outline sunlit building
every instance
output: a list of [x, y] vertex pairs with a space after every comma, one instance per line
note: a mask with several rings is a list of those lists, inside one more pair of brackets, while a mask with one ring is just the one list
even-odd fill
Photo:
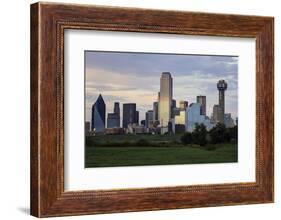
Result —
[[187, 118], [187, 114], [186, 110], [180, 110], [179, 113], [179, 115], [176, 115], [175, 118], [175, 122], [176, 126], [178, 124], [185, 125], [186, 123]]
[[180, 100], [179, 105], [180, 110], [186, 110], [186, 109], [188, 106], [188, 101], [181, 101]]
[[173, 80], [171, 76], [170, 72], [163, 72], [160, 79], [160, 92], [158, 108], [159, 113], [158, 115], [161, 128], [162, 127], [167, 127], [169, 122], [171, 118], [172, 101], [173, 91]]

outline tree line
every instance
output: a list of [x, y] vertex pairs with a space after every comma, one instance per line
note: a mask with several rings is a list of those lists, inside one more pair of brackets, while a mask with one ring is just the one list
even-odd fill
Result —
[[195, 129], [191, 132], [185, 132], [181, 137], [181, 142], [186, 145], [189, 144], [197, 144], [201, 146], [205, 146], [209, 143], [213, 144], [224, 143], [237, 143], [238, 137], [238, 129], [237, 125], [233, 127], [229, 128], [226, 128], [224, 124], [218, 123], [217, 125], [213, 127], [210, 131], [207, 131], [206, 126], [203, 124], [196, 124]]

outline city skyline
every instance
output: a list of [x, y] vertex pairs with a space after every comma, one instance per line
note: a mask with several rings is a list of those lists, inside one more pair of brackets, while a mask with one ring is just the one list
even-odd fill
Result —
[[[153, 102], [157, 101], [159, 90], [160, 92], [159, 80], [162, 72], [171, 72], [173, 77], [173, 99], [177, 99], [177, 107], [180, 101], [188, 101], [189, 104], [196, 103], [197, 96], [207, 96], [206, 113], [210, 117], [213, 110], [213, 106], [218, 103], [218, 92], [216, 83], [221, 78], [227, 79], [228, 87], [226, 94], [226, 112], [231, 113], [233, 118], [237, 118], [237, 101], [238, 57], [222, 56], [159, 54], [135, 53], [99, 52], [87, 51], [85, 54], [85, 62], [86, 84], [85, 93], [86, 121], [91, 121], [91, 107], [101, 92], [107, 107], [106, 115], [112, 111], [114, 106], [114, 102], [120, 102], [121, 112], [124, 103], [137, 103], [136, 107], [139, 112], [139, 121], [144, 120], [146, 111], [153, 109]], [[122, 113], [120, 118], [122, 121]]]

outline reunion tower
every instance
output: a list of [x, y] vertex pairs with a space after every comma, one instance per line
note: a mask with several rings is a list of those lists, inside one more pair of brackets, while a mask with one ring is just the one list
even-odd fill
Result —
[[224, 124], [225, 107], [225, 90], [227, 90], [227, 82], [226, 84], [225, 80], [219, 80], [217, 84], [217, 88], [219, 91], [219, 106], [218, 117], [218, 121], [223, 124]]

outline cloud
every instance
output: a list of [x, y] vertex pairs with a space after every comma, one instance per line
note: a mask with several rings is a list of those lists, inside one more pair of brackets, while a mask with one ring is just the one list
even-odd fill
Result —
[[105, 91], [133, 91], [138, 89], [135, 87], [121, 86], [108, 83], [110, 84], [104, 84], [102, 85], [98, 83], [86, 83], [86, 89], [88, 90]]

